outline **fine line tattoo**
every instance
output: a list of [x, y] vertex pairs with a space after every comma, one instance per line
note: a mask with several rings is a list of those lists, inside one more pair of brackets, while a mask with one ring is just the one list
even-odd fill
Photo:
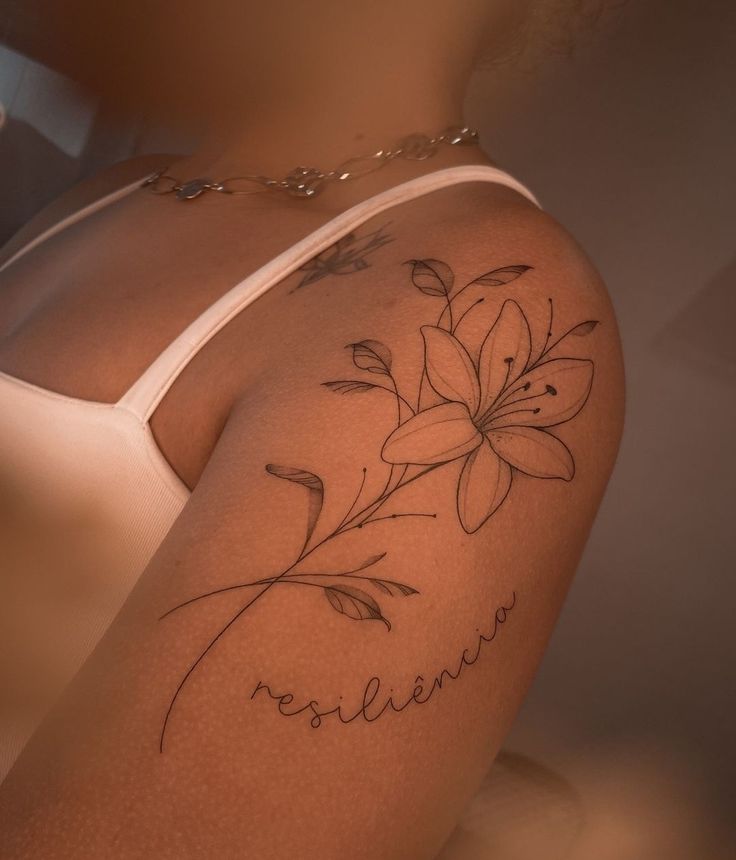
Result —
[[369, 267], [368, 256], [395, 239], [385, 232], [386, 225], [371, 232], [359, 237], [353, 232], [344, 235], [331, 246], [302, 265], [297, 271], [304, 273], [300, 281], [290, 292], [297, 290], [322, 279], [329, 275], [344, 275], [353, 273]]
[[390, 348], [379, 340], [367, 339], [347, 344], [354, 367], [365, 375], [322, 382], [323, 387], [340, 395], [388, 394], [394, 405], [395, 426], [381, 445], [380, 458], [388, 468], [377, 492], [368, 492], [367, 468], [363, 466], [354, 499], [337, 526], [323, 528], [324, 483], [317, 473], [303, 468], [270, 463], [264, 467], [269, 474], [303, 488], [308, 501], [302, 548], [295, 559], [278, 574], [265, 574], [191, 597], [162, 614], [162, 619], [218, 594], [246, 592], [246, 600], [190, 665], [173, 694], [160, 731], [161, 752], [172, 711], [187, 681], [217, 643], [271, 588], [289, 586], [296, 590], [322, 591], [327, 606], [347, 619], [380, 622], [388, 633], [392, 628], [382, 604], [393, 598], [410, 598], [420, 594], [417, 586], [383, 574], [389, 555], [385, 550], [348, 564], [320, 563], [321, 551], [352, 530], [407, 518], [436, 518], [434, 511], [386, 511], [384, 506], [405, 488], [446, 464], [462, 463], [455, 490], [457, 522], [468, 535], [477, 532], [508, 498], [515, 473], [537, 478], [572, 481], [576, 467], [570, 450], [550, 429], [574, 419], [587, 402], [593, 384], [593, 361], [559, 354], [565, 341], [590, 335], [599, 321], [583, 320], [555, 337], [553, 303], [548, 299], [548, 318], [544, 337], [533, 338], [530, 323], [520, 304], [510, 298], [502, 302], [494, 323], [487, 330], [477, 355], [472, 355], [460, 329], [493, 290], [523, 277], [532, 266], [509, 265], [487, 271], [456, 290], [454, 270], [445, 262], [434, 259], [407, 259], [410, 284], [425, 296], [442, 304], [436, 322], [418, 327], [425, 352], [413, 393], [400, 391], [392, 370], [393, 357]]
[[509, 614], [516, 604], [516, 593], [512, 592], [508, 605], [500, 605], [493, 614], [490, 629], [484, 632], [476, 628], [476, 641], [472, 647], [464, 649], [454, 666], [441, 669], [431, 680], [425, 680], [421, 674], [415, 677], [411, 694], [400, 698], [391, 688], [388, 693], [383, 692], [381, 679], [373, 675], [364, 687], [360, 706], [351, 713], [342, 702], [332, 706], [325, 706], [312, 697], [304, 704], [294, 704], [295, 695], [290, 692], [275, 694], [269, 684], [259, 680], [250, 697], [251, 701], [261, 692], [277, 703], [277, 711], [284, 717], [294, 717], [304, 713], [311, 716], [309, 721], [311, 728], [320, 728], [325, 717], [334, 716], [341, 724], [348, 724], [358, 719], [372, 724], [388, 711], [400, 713], [412, 704], [421, 705], [427, 703], [446, 682], [458, 680], [465, 668], [474, 665], [480, 657], [485, 645], [495, 640], [501, 626], [508, 620]]

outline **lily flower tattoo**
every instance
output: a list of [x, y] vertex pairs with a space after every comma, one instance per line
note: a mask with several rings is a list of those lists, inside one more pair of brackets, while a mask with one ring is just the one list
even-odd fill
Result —
[[439, 326], [421, 326], [425, 347], [425, 369], [430, 385], [445, 401], [418, 413], [391, 432], [382, 449], [382, 458], [389, 463], [437, 464], [464, 458], [457, 491], [457, 513], [465, 532], [473, 533], [499, 508], [509, 494], [514, 469], [537, 478], [573, 479], [575, 467], [571, 452], [561, 440], [545, 429], [569, 421], [582, 409], [591, 390], [594, 363], [588, 359], [562, 358], [543, 360], [547, 353], [546, 344], [533, 362], [529, 323], [517, 303], [508, 299], [483, 342], [476, 366], [460, 339]]
[[[545, 338], [535, 343], [527, 317], [517, 301], [503, 300], [496, 320], [484, 336], [476, 359], [459, 334], [459, 325], [498, 288], [522, 277], [531, 266], [511, 265], [490, 270], [456, 290], [452, 267], [437, 259], [406, 260], [411, 269], [410, 283], [431, 301], [443, 304], [435, 323], [419, 326], [425, 350], [414, 394], [400, 391], [392, 370], [393, 356], [388, 346], [372, 338], [349, 344], [353, 366], [364, 375], [321, 383], [339, 395], [388, 394], [395, 406], [395, 425], [380, 447], [380, 459], [389, 469], [378, 490], [368, 491], [367, 468], [363, 467], [354, 500], [337, 525], [323, 527], [324, 482], [317, 473], [301, 466], [265, 464], [266, 473], [301, 488], [308, 498], [302, 547], [296, 558], [280, 573], [258, 572], [251, 579], [192, 596], [165, 612], [162, 619], [224, 592], [248, 595], [186, 671], [171, 699], [161, 730], [160, 749], [175, 704], [188, 680], [219, 640], [245, 616], [250, 608], [276, 586], [325, 595], [324, 606], [352, 621], [377, 621], [388, 632], [392, 629], [381, 603], [418, 596], [420, 590], [391, 576], [389, 552], [380, 548], [369, 557], [337, 563], [323, 558], [323, 551], [348, 532], [382, 521], [386, 525], [407, 518], [436, 518], [434, 511], [386, 511], [384, 506], [409, 485], [446, 464], [463, 461], [455, 493], [459, 524], [468, 535], [477, 532], [508, 498], [515, 473], [542, 479], [572, 480], [576, 469], [571, 451], [550, 429], [572, 420], [584, 407], [592, 388], [594, 366], [591, 359], [559, 356], [560, 346], [570, 337], [589, 336], [599, 321], [583, 320], [553, 340], [553, 307], [551, 298]], [[377, 246], [385, 238], [371, 235]], [[424, 407], [428, 393], [434, 402]]]

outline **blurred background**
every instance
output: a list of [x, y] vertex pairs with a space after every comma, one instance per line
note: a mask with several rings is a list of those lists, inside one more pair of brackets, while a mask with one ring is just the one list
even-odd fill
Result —
[[[466, 120], [480, 130], [485, 151], [534, 190], [545, 208], [574, 234], [599, 268], [611, 292], [624, 342], [628, 381], [627, 425], [619, 461], [575, 582], [539, 674], [500, 761], [448, 847], [446, 857], [481, 858], [730, 858], [736, 856], [734, 786], [736, 775], [734, 685], [736, 572], [736, 456], [733, 449], [736, 418], [736, 158], [736, 5], [730, 0], [631, 0], [590, 31], [571, 56], [548, 56], [542, 65], [510, 62], [477, 70], [468, 96]], [[135, 115], [122, 119], [61, 74], [35, 5], [5, 0], [0, 18], [0, 237], [2, 242], [43, 205], [80, 178], [139, 152], [185, 152], [192, 143]], [[559, 845], [539, 823], [577, 834], [576, 848], [561, 835]]]
[[[592, 794], [614, 838], [614, 849], [592, 851], [589, 857], [736, 857], [736, 743], [735, 601], [736, 597], [736, 221], [736, 4], [727, 0], [632, 0], [599, 24], [568, 59], [562, 57], [532, 75], [507, 66], [478, 73], [468, 100], [468, 119], [477, 123], [496, 160], [532, 186], [546, 208], [573, 233], [597, 265], [607, 283], [620, 324], [627, 372], [627, 419], [618, 463], [574, 584], [541, 669], [507, 746], [535, 757]], [[668, 838], [647, 851], [646, 837], [667, 822]], [[628, 852], [641, 839], [641, 853]]]

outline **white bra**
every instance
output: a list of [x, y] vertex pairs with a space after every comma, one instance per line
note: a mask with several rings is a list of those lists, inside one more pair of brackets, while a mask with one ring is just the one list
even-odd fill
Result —
[[[511, 187], [539, 206], [531, 191], [505, 172], [485, 165], [460, 165], [425, 174], [379, 193], [344, 211], [240, 281], [183, 330], [115, 404], [91, 401], [57, 393], [0, 371], [0, 480], [26, 500], [41, 518], [57, 524], [76, 517], [85, 524], [82, 537], [93, 576], [66, 588], [58, 553], [48, 567], [37, 573], [51, 590], [76, 595], [50, 612], [57, 624], [50, 623], [48, 610], [38, 621], [38, 632], [32, 622], [37, 607], [32, 602], [23, 608], [31, 618], [25, 641], [12, 643], [22, 662], [25, 653], [38, 652], [37, 635], [49, 636], [49, 659], [62, 663], [54, 695], [68, 682], [99, 641], [191, 494], [160, 452], [148, 423], [155, 409], [186, 365], [226, 324], [271, 287], [371, 217], [397, 204], [459, 182], [488, 181]], [[5, 775], [38, 721], [25, 714], [0, 725], [0, 780]], [[143, 181], [139, 180], [100, 199], [45, 231], [5, 262], [0, 271], [59, 231], [133, 192]], [[30, 665], [28, 672], [43, 671], [43, 667]]]

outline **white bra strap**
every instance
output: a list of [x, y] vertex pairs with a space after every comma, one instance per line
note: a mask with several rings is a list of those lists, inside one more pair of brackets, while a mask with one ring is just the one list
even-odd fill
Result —
[[63, 230], [124, 197], [139, 187], [146, 178], [152, 174], [148, 174], [125, 186], [117, 189], [90, 203], [67, 216], [36, 236], [8, 258], [0, 267], [0, 272], [30, 251], [45, 241]]
[[120, 400], [118, 405], [132, 412], [144, 423], [148, 420], [177, 377], [203, 346], [247, 306], [275, 284], [371, 217], [393, 205], [459, 182], [474, 181], [490, 181], [505, 185], [519, 192], [541, 209], [540, 203], [526, 187], [502, 170], [486, 165], [459, 165], [419, 176], [379, 193], [346, 210], [268, 262], [234, 286], [190, 324], [158, 357]]

